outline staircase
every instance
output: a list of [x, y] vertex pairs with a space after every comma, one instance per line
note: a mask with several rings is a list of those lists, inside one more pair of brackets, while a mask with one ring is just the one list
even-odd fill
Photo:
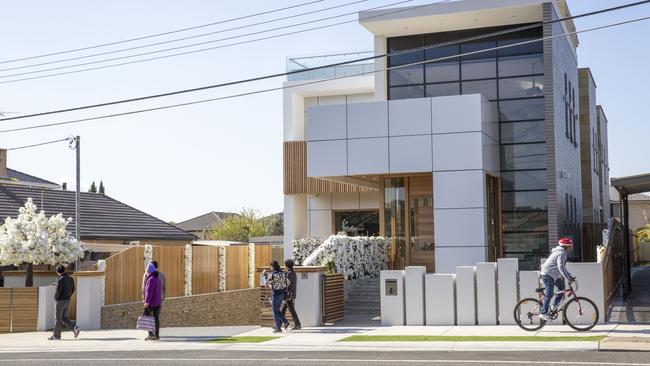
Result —
[[380, 283], [379, 278], [364, 278], [351, 281], [346, 284], [345, 315], [361, 315], [380, 316]]

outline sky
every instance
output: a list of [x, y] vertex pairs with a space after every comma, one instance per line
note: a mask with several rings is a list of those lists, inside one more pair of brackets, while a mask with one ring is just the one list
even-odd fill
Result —
[[[181, 221], [212, 211], [238, 211], [245, 207], [257, 209], [262, 216], [282, 211], [282, 93], [276, 91], [233, 99], [83, 123], [10, 133], [0, 133], [0, 146], [8, 148], [64, 138], [71, 135], [81, 135], [81, 189], [86, 191], [92, 182], [104, 181], [107, 195], [167, 221]], [[372, 50], [372, 34], [355, 22], [324, 29], [182, 56], [54, 77], [11, 83], [1, 82], [18, 78], [7, 75], [229, 37], [390, 4], [399, 0], [368, 0], [354, 5], [282, 21], [146, 49], [30, 68], [0, 71], [0, 112], [20, 112], [8, 117], [202, 86], [286, 71], [286, 57], [295, 56]], [[160, 0], [94, 2], [84, 1], [23, 1], [4, 3], [0, 25], [0, 70], [205, 33], [349, 3], [354, 0], [327, 0], [285, 11], [160, 37], [86, 51], [9, 63], [3, 61], [106, 43], [194, 26], [308, 2], [304, 0], [274, 1], [249, 0], [242, 2], [186, 0], [182, 1]], [[610, 176], [616, 177], [650, 172], [650, 161], [643, 153], [650, 127], [647, 118], [650, 78], [646, 65], [650, 55], [650, 21], [579, 35], [578, 66], [591, 68], [597, 85], [597, 102], [602, 105], [609, 121]], [[75, 154], [64, 142], [36, 148], [8, 152], [8, 167], [59, 183], [67, 182], [70, 190], [75, 188]], [[277, 78], [248, 84], [92, 110], [0, 123], [0, 129], [64, 121], [281, 86], [284, 79]], [[643, 16], [650, 16], [650, 4], [635, 8], [577, 20], [578, 30]], [[568, 0], [571, 13], [576, 14], [631, 2], [615, 0]], [[219, 45], [354, 19], [354, 14], [324, 22], [210, 44]], [[415, 0], [404, 5], [421, 5], [434, 0]], [[75, 70], [71, 68], [20, 77]], [[149, 57], [180, 51], [169, 51]]]

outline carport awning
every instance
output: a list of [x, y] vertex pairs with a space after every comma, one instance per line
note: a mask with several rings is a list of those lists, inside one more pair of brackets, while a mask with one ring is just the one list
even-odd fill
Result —
[[642, 175], [638, 175], [611, 179], [611, 185], [623, 194], [633, 194], [646, 192], [650, 192], [650, 174], [644, 174]]

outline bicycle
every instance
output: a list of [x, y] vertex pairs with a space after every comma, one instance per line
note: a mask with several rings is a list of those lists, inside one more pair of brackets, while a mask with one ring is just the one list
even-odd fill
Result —
[[[563, 322], [573, 329], [579, 331], [587, 331], [593, 328], [597, 324], [599, 317], [599, 312], [597, 307], [593, 301], [585, 297], [577, 296], [578, 282], [574, 281], [564, 290], [554, 292], [551, 302], [558, 296], [563, 296], [562, 300], [558, 307], [549, 309], [548, 317], [552, 320], [557, 319], [561, 310]], [[524, 298], [514, 307], [514, 317], [518, 326], [527, 331], [536, 331], [542, 328], [547, 322], [539, 318], [544, 298], [544, 287], [535, 290], [539, 295], [539, 299], [529, 298]]]

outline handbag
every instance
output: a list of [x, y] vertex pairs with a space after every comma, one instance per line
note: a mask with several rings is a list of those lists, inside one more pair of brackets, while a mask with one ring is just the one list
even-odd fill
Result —
[[137, 322], [136, 329], [143, 330], [151, 332], [155, 332], [155, 320], [153, 316], [147, 315], [142, 315], [138, 317]]

